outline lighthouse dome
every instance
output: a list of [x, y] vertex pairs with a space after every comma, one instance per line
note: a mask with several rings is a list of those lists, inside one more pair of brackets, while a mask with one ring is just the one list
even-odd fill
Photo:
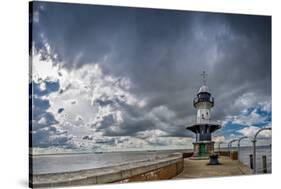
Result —
[[198, 93], [202, 93], [205, 92], [210, 93], [209, 89], [206, 85], [202, 85], [199, 90]]

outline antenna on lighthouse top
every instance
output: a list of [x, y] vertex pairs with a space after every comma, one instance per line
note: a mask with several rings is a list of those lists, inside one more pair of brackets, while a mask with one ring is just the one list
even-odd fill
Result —
[[201, 75], [202, 77], [203, 84], [206, 85], [207, 80], [206, 77], [207, 75], [205, 71], [203, 71]]

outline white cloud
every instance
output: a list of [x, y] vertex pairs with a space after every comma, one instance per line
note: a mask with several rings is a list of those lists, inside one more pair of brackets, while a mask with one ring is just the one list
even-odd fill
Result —
[[151, 130], [141, 131], [136, 134], [136, 137], [139, 138], [144, 139], [148, 138], [152, 138], [166, 136], [168, 133], [164, 131], [157, 129], [153, 130]]
[[256, 104], [257, 95], [256, 94], [252, 92], [247, 92], [249, 93], [245, 93], [238, 98], [234, 103], [234, 106], [251, 107]]
[[45, 117], [42, 117], [38, 122], [39, 124], [43, 124], [43, 125], [47, 124], [47, 121]]
[[238, 131], [240, 133], [245, 136], [249, 137], [253, 137], [255, 134], [259, 129], [258, 127], [250, 126], [248, 127], [246, 127]]
[[272, 111], [272, 105], [271, 101], [263, 101], [265, 102], [260, 102], [259, 105], [261, 106], [261, 110], [263, 111], [270, 112]]
[[[260, 128], [258, 127], [252, 126], [248, 126], [250, 127], [246, 127], [238, 131], [240, 133], [245, 136], [252, 138], [254, 137], [254, 136]], [[271, 137], [271, 131], [266, 130], [261, 132], [260, 132], [258, 136], [259, 137]]]
[[[244, 125], [247, 126], [251, 126], [259, 124], [267, 124], [267, 122], [268, 116], [265, 116], [257, 112], [260, 111], [258, 110], [269, 112], [267, 113], [271, 112], [271, 102], [267, 101], [263, 101], [265, 102], [258, 103], [253, 106], [247, 106], [247, 108], [242, 110], [239, 114], [234, 115], [230, 115], [226, 116], [224, 120], [222, 121], [222, 125], [224, 126], [228, 123], [230, 122], [234, 124]], [[253, 109], [248, 109], [251, 107], [256, 107]]]
[[222, 142], [226, 141], [225, 140], [225, 137], [223, 136], [213, 136], [212, 139], [215, 143]]
[[[145, 101], [128, 92], [131, 86], [129, 79], [123, 78], [117, 78], [110, 75], [105, 75], [98, 64], [89, 64], [75, 70], [68, 70], [63, 68], [59, 68], [51, 59], [41, 60], [39, 55], [33, 57], [34, 64], [33, 73], [33, 80], [36, 81], [47, 79], [59, 79], [60, 88], [59, 92], [56, 92], [43, 97], [48, 100], [50, 104], [49, 112], [53, 114], [58, 122], [57, 127], [67, 131], [69, 136], [73, 136], [71, 140], [73, 146], [75, 146], [81, 150], [86, 149], [98, 148], [107, 149], [107, 144], [102, 144], [94, 145], [96, 140], [86, 141], [82, 140], [83, 136], [90, 135], [99, 140], [106, 138], [101, 132], [97, 132], [96, 129], [105, 116], [112, 115], [113, 119], [118, 123], [122, 122], [124, 118], [124, 112], [111, 103], [118, 101], [119, 103], [123, 102], [134, 107], [144, 107]], [[128, 147], [137, 147], [140, 145], [144, 146], [148, 142], [141, 142], [137, 139], [132, 138], [129, 140], [137, 142], [128, 143]], [[44, 82], [41, 82], [40, 89], [46, 89], [46, 84], [44, 87]], [[65, 110], [61, 113], [57, 113], [60, 108]], [[112, 131], [120, 129], [117, 127], [112, 127]], [[41, 118], [40, 123], [44, 123], [44, 118]]]
[[43, 60], [40, 55], [39, 53], [32, 55], [32, 79], [37, 82], [41, 81], [39, 80], [43, 80], [47, 79], [52, 80], [58, 78], [58, 74], [59, 66], [54, 64], [54, 63], [51, 59]]
[[157, 117], [159, 117], [167, 119], [173, 119], [176, 115], [175, 116], [175, 112], [172, 111], [167, 108], [166, 106], [162, 105], [157, 107], [156, 107], [151, 110], [150, 114], [155, 115]]
[[242, 114], [235, 116], [233, 116], [233, 118], [232, 123], [237, 124], [251, 126], [249, 125], [253, 125], [263, 122], [266, 118], [261, 115], [257, 113], [257, 110], [252, 111], [249, 115]]
[[[121, 129], [130, 129], [128, 128], [122, 128], [117, 124], [122, 124], [125, 120], [130, 119], [130, 121], [138, 121], [137, 118], [129, 118], [127, 113], [122, 110], [122, 107], [116, 107], [115, 101], [123, 102], [135, 108], [135, 109], [142, 108], [145, 104], [145, 100], [139, 98], [135, 95], [130, 93], [129, 91], [131, 84], [129, 80], [125, 78], [117, 78], [110, 75], [105, 75], [98, 64], [89, 64], [75, 70], [69, 70], [61, 68], [58, 71], [56, 66], [51, 67], [53, 68], [57, 74], [59, 72], [61, 76], [57, 76], [59, 79], [61, 91], [60, 93], [53, 93], [48, 96], [51, 106], [48, 110], [53, 113], [61, 128], [68, 131], [69, 134], [74, 136], [72, 140], [79, 149], [82, 145], [86, 148], [89, 141], [80, 140], [87, 135], [93, 135], [93, 138], [102, 138], [107, 136], [102, 136], [102, 132], [97, 130], [103, 120], [104, 117], [111, 115], [114, 122], [118, 125], [108, 125], [108, 128], [113, 132], [120, 132]], [[138, 139], [131, 137], [129, 139], [128, 148], [140, 145], [148, 147], [153, 143], [158, 144], [166, 143], [167, 137], [158, 139], [168, 133], [162, 129], [172, 128], [170, 123], [175, 117], [175, 113], [167, 108], [166, 106], [158, 106], [148, 112], [144, 112], [142, 120], [143, 119], [151, 120], [158, 128], [151, 131], [146, 131], [137, 133]], [[61, 107], [65, 110], [60, 114], [56, 113]], [[148, 144], [147, 141], [143, 141], [142, 138], [148, 138], [149, 138], [151, 144]], [[100, 148], [105, 148], [106, 144], [99, 144]], [[171, 138], [170, 141], [176, 141], [175, 138]], [[90, 146], [96, 141], [93, 139]], [[183, 145], [180, 141], [177, 145]], [[181, 121], [177, 120], [178, 124]]]
[[46, 83], [45, 82], [41, 82], [39, 86], [40, 90], [42, 91], [46, 90]]
[[192, 143], [193, 139], [189, 137], [152, 137], [145, 140], [152, 144], [150, 145], [155, 147], [153, 148], [162, 149], [192, 149]]

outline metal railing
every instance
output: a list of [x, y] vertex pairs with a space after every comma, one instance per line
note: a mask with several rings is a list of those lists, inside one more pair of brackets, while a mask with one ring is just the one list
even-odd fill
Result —
[[232, 147], [232, 143], [238, 141], [238, 139], [233, 139], [235, 140], [231, 140], [228, 144], [228, 150], [230, 153], [230, 148]]
[[238, 159], [239, 161], [240, 148], [240, 144], [241, 140], [248, 138], [250, 137], [244, 136], [240, 138], [239, 137], [237, 147], [238, 155]]
[[263, 128], [259, 130], [258, 130], [254, 136], [253, 141], [252, 139], [253, 147], [253, 171], [255, 175], [257, 173], [256, 162], [256, 144], [257, 140], [256, 140], [259, 133], [265, 130], [272, 130], [272, 128], [270, 127], [265, 127], [267, 128]]
[[[241, 140], [248, 138], [252, 143], [253, 145], [253, 173], [255, 174], [257, 173], [256, 160], [256, 147], [257, 137], [259, 134], [261, 132], [265, 130], [272, 130], [272, 128], [270, 127], [264, 127], [266, 128], [261, 128], [261, 129], [257, 131], [252, 139], [249, 137], [245, 136], [241, 137], [238, 139], [234, 139], [229, 142], [228, 143], [228, 151], [229, 153], [232, 147], [232, 143], [237, 141], [238, 142], [237, 144], [238, 158], [239, 160], [240, 148], [240, 144]], [[220, 141], [219, 143], [218, 141], [218, 147], [220, 152], [220, 144], [224, 143]], [[267, 158], [262, 157], [265, 159]], [[263, 163], [264, 165], [264, 162]]]

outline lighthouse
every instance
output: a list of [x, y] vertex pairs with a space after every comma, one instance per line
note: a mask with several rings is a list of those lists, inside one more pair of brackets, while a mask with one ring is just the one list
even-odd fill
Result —
[[217, 130], [221, 128], [221, 126], [218, 122], [214, 121], [211, 120], [211, 110], [214, 106], [214, 96], [213, 98], [208, 87], [206, 84], [206, 74], [204, 70], [202, 74], [203, 80], [203, 84], [199, 89], [197, 93], [195, 98], [193, 100], [193, 105], [197, 110], [197, 115], [195, 123], [185, 128], [190, 131], [192, 131], [195, 135], [195, 140], [193, 143], [193, 148], [194, 153], [193, 154], [193, 158], [203, 159], [207, 157], [214, 152], [214, 143], [212, 140], [212, 133]]

